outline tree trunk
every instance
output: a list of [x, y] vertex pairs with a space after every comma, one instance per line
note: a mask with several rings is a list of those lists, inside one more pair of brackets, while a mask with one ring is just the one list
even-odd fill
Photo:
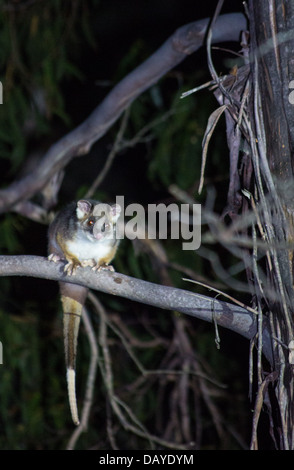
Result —
[[[252, 240], [252, 248], [246, 261], [248, 277], [257, 311], [258, 335], [256, 342], [258, 347], [257, 362], [257, 390], [255, 402], [251, 448], [258, 449], [258, 421], [262, 406], [268, 409], [270, 420], [270, 432], [276, 449], [294, 449], [294, 430], [293, 369], [294, 365], [293, 318], [294, 303], [292, 258], [293, 254], [294, 226], [293, 220], [294, 196], [292, 156], [294, 145], [294, 105], [290, 95], [290, 83], [294, 78], [293, 38], [294, 22], [294, 1], [273, 2], [272, 0], [259, 2], [250, 0], [249, 7], [250, 42], [248, 60], [249, 66], [247, 80], [239, 97], [239, 106], [233, 101], [224, 100], [228, 104], [227, 123], [237, 115], [239, 124], [232, 133], [228, 132], [231, 161], [231, 168], [234, 168], [236, 141], [239, 137], [238, 159], [242, 154], [242, 168], [239, 162], [238, 168], [242, 170], [239, 183], [237, 174], [232, 172], [230, 188], [235, 188], [235, 194], [229, 194], [229, 215], [236, 214], [236, 202], [240, 201], [239, 188], [243, 190], [242, 209], [243, 214], [255, 213], [257, 223], [248, 225], [247, 230]], [[265, 320], [269, 322], [272, 337], [273, 361], [270, 365], [262, 363], [262, 344], [261, 337]], [[240, 68], [239, 81], [242, 75]]]

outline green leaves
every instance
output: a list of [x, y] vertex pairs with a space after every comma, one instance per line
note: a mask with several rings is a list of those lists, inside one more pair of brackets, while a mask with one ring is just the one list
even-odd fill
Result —
[[[31, 148], [31, 143], [49, 135], [53, 130], [52, 123], [57, 117], [63, 125], [70, 127], [70, 119], [65, 106], [63, 88], [65, 81], [71, 78], [82, 80], [83, 74], [75, 63], [76, 57], [82, 52], [79, 46], [80, 34], [92, 28], [87, 23], [90, 19], [87, 9], [86, 2], [63, 2], [59, 0], [41, 3], [36, 2], [33, 7], [8, 10], [1, 16], [0, 21], [1, 32], [0, 37], [0, 77], [3, 87], [3, 103], [0, 107], [0, 159], [9, 160], [9, 176], [13, 175], [20, 167]], [[92, 36], [88, 31], [86, 41]]]
[[[184, 100], [180, 100], [178, 93], [172, 104], [173, 112], [167, 122], [164, 122], [156, 127], [155, 130], [157, 141], [154, 151], [153, 158], [149, 168], [149, 177], [154, 182], [158, 181], [166, 187], [172, 184], [176, 184], [183, 189], [188, 189], [200, 177], [201, 155], [201, 146], [206, 115], [203, 112], [203, 105], [200, 100], [193, 97]], [[201, 110], [201, 114], [198, 113], [199, 109]]]

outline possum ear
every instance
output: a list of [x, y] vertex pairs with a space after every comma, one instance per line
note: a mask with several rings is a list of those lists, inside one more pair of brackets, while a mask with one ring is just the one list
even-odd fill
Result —
[[80, 219], [81, 219], [88, 215], [91, 211], [92, 209], [92, 205], [89, 201], [85, 200], [79, 200], [77, 203], [76, 213], [79, 220]]

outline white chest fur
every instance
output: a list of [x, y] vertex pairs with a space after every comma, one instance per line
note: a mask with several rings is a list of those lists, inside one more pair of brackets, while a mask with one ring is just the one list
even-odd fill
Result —
[[97, 262], [107, 256], [113, 248], [113, 240], [103, 239], [98, 241], [94, 239], [92, 240], [84, 236], [78, 237], [74, 240], [67, 243], [67, 248], [69, 252], [76, 256], [79, 261], [94, 259]]

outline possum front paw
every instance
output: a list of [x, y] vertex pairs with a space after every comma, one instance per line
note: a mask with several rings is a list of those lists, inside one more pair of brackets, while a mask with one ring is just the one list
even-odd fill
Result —
[[48, 260], [56, 263], [57, 262], [61, 261], [62, 259], [59, 255], [52, 253], [48, 256]]
[[77, 260], [69, 260], [67, 264], [65, 265], [64, 270], [65, 273], [70, 276], [76, 274], [76, 271], [79, 266], [81, 266], [81, 263]]
[[93, 270], [97, 272], [99, 272], [103, 270], [105, 270], [113, 272], [115, 271], [112, 265], [108, 265], [104, 264], [100, 265], [101, 264], [97, 264], [91, 268], [93, 269]]

